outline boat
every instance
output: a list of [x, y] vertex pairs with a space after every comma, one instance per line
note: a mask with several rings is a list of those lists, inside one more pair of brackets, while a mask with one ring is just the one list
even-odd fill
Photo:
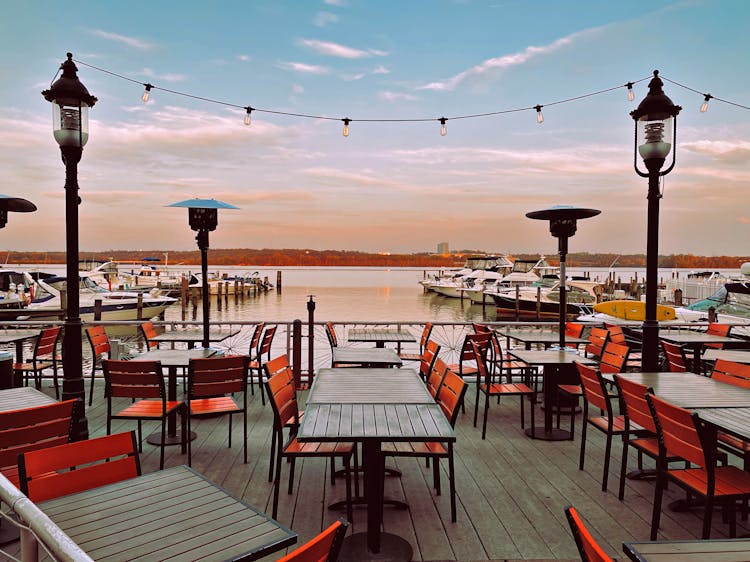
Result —
[[470, 293], [470, 297], [473, 302], [480, 304], [493, 303], [493, 294], [504, 294], [518, 286], [523, 287], [535, 286], [540, 283], [544, 279], [553, 280], [547, 283], [551, 285], [553, 281], [559, 279], [558, 274], [559, 268], [552, 266], [546, 261], [546, 257], [542, 255], [537, 259], [519, 259], [514, 262], [511, 271], [505, 276], [493, 284], [486, 284], [484, 290], [481, 294], [477, 293]]
[[[600, 303], [594, 305], [592, 310], [625, 320], [634, 321], [643, 321], [645, 318], [645, 302], [637, 300], [613, 300]], [[660, 321], [672, 320], [676, 319], [675, 307], [657, 304], [656, 319]]]
[[165, 254], [165, 263], [161, 265], [161, 258], [147, 257], [142, 259], [140, 263], [135, 265], [130, 272], [120, 272], [121, 282], [115, 287], [111, 287], [111, 290], [122, 290], [142, 292], [149, 291], [154, 288], [159, 288], [163, 294], [179, 294], [181, 289], [183, 276], [181, 272], [177, 272], [169, 269], [167, 263], [169, 254]]
[[450, 280], [446, 280], [438, 283], [432, 286], [432, 290], [444, 296], [454, 298], [461, 298], [468, 297], [470, 293], [475, 292], [482, 293], [485, 289], [487, 282], [495, 283], [504, 277], [501, 273], [493, 271], [479, 269], [471, 271], [465, 275], [458, 276]]
[[[547, 276], [537, 284], [509, 289], [505, 292], [491, 294], [497, 308], [498, 318], [515, 317], [517, 312], [521, 318], [530, 319], [538, 318], [551, 320], [558, 319], [560, 314], [560, 281], [554, 277]], [[576, 318], [591, 311], [590, 307], [596, 302], [596, 296], [593, 290], [596, 283], [587, 279], [583, 280], [572, 279], [566, 281], [566, 315], [571, 318]]]
[[[458, 287], [465, 277], [476, 271], [481, 271], [496, 272], [501, 274], [505, 274], [512, 270], [513, 264], [505, 255], [495, 254], [490, 255], [476, 255], [468, 256], [463, 267], [458, 269], [443, 271], [430, 278], [421, 280], [420, 283], [427, 291], [434, 291], [445, 296], [459, 297], [462, 295], [454, 289]], [[440, 290], [445, 286], [451, 287], [444, 292]]]

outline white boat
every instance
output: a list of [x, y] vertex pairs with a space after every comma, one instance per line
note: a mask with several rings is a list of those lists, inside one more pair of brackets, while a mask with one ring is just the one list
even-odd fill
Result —
[[513, 264], [505, 255], [492, 255], [477, 255], [469, 256], [461, 269], [448, 270], [441, 273], [430, 278], [421, 280], [420, 283], [427, 290], [431, 290], [447, 296], [460, 297], [460, 293], [452, 289], [448, 289], [444, 292], [434, 287], [447, 285], [452, 288], [454, 283], [473, 272], [478, 270], [496, 272], [504, 274], [510, 271], [513, 266]]
[[484, 290], [485, 284], [489, 281], [495, 282], [502, 279], [503, 275], [497, 272], [479, 269], [472, 271], [465, 275], [437, 283], [432, 286], [432, 290], [444, 296], [455, 298], [462, 298], [466, 296], [467, 291], [475, 290], [480, 292]]
[[168, 258], [165, 253], [165, 263], [161, 265], [161, 258], [143, 258], [140, 264], [134, 265], [130, 272], [124, 271], [119, 273], [120, 281], [118, 286], [111, 288], [113, 289], [135, 291], [140, 292], [145, 291], [149, 291], [154, 288], [160, 288], [163, 294], [178, 294], [181, 289], [183, 274], [179, 272], [169, 269], [167, 263]]
[[[540, 318], [547, 319], [555, 319], [559, 317], [560, 309], [560, 280], [547, 275], [546, 278], [535, 285], [521, 286], [509, 289], [505, 292], [491, 294], [497, 308], [498, 317], [515, 316], [517, 308], [520, 316], [526, 318], [536, 318], [538, 308]], [[569, 279], [566, 283], [566, 314], [574, 318], [590, 311], [590, 306], [596, 302], [596, 296], [593, 288], [598, 284], [589, 280]]]

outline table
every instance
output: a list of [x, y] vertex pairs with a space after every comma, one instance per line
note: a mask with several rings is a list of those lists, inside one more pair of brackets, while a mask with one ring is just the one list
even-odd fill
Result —
[[[157, 342], [161, 343], [168, 342], [173, 344], [178, 342], [187, 343], [189, 348], [193, 348], [195, 344], [203, 342], [203, 330], [188, 329], [186, 330], [169, 330], [149, 339], [150, 342]], [[240, 329], [230, 329], [229, 331], [217, 330], [209, 330], [209, 342], [221, 342], [240, 333]]]
[[571, 439], [571, 431], [562, 429], [553, 429], [553, 409], [556, 403], [558, 379], [560, 368], [566, 365], [572, 365], [574, 361], [587, 365], [597, 365], [596, 361], [579, 355], [572, 350], [568, 351], [554, 350], [509, 350], [508, 353], [520, 360], [530, 365], [542, 366], [544, 379], [543, 385], [544, 391], [543, 401], [544, 407], [544, 426], [527, 428], [525, 433], [533, 438], [554, 441]]
[[26, 340], [38, 337], [42, 330], [7, 330], [0, 333], [0, 344], [15, 343], [15, 362], [19, 363], [23, 363], [23, 342]]
[[412, 343], [417, 341], [414, 335], [407, 331], [396, 330], [384, 328], [364, 328], [362, 329], [352, 329], [348, 331], [347, 338], [348, 342], [360, 342], [375, 343], [378, 348], [385, 347], [385, 342], [397, 342], [399, 351], [401, 343]]
[[709, 540], [667, 541], [633, 542], [623, 543], [623, 551], [633, 562], [704, 562], [708, 560], [715, 562], [745, 562], [750, 559], [750, 539], [713, 539]]
[[401, 367], [402, 361], [394, 349], [376, 348], [354, 348], [356, 347], [344, 348], [334, 347], [332, 350], [332, 363], [335, 365], [360, 365], [368, 367]]
[[702, 349], [705, 344], [714, 344], [741, 343], [743, 340], [727, 336], [721, 336], [688, 330], [660, 330], [659, 333], [660, 338], [676, 344], [690, 348], [693, 352], [693, 368], [695, 372], [699, 372], [701, 361], [701, 353]]
[[[510, 341], [510, 339], [524, 343], [526, 350], [531, 350], [531, 344], [544, 344], [545, 348], [554, 345], [559, 345], [559, 331], [539, 330], [503, 329], [496, 332]], [[584, 338], [572, 337], [566, 335], [565, 339], [566, 345], [570, 344], [577, 345], [589, 343], [589, 340]], [[509, 343], [506, 347], [510, 347]]]
[[32, 387], [20, 387], [4, 390], [0, 390], [0, 412], [9, 411], [51, 404], [57, 401], [40, 391]]
[[134, 560], [139, 557], [157, 560], [191, 561], [196, 560], [255, 560], [296, 543], [298, 535], [258, 509], [232, 496], [222, 488], [186, 466], [180, 466], [43, 502], [38, 506], [72, 539], [95, 560]]
[[709, 348], [703, 353], [702, 357], [703, 361], [714, 361], [721, 359], [738, 363], [750, 364], [750, 351], [731, 349], [719, 349]]
[[[209, 349], [191, 349], [183, 350], [171, 349], [167, 350], [154, 349], [133, 357], [130, 361], [160, 361], [163, 367], [168, 367], [167, 401], [177, 401], [176, 381], [178, 368], [188, 369], [190, 358], [206, 358], [214, 355], [217, 350]], [[181, 433], [176, 428], [176, 412], [168, 415], [167, 432], [165, 445], [173, 445], [182, 443]], [[161, 432], [155, 432], [147, 437], [147, 442], [156, 445], [161, 445]], [[191, 441], [197, 436], [192, 431], [188, 437]]]
[[383, 500], [383, 478], [384, 458], [381, 448], [382, 442], [403, 441], [432, 441], [455, 442], [456, 438], [452, 427], [414, 369], [368, 369], [335, 368], [320, 370], [310, 391], [297, 437], [299, 441], [353, 441], [362, 443], [368, 519], [367, 533], [355, 533], [345, 539], [341, 555], [341, 560], [410, 560], [412, 553], [411, 545], [400, 536], [381, 532]]

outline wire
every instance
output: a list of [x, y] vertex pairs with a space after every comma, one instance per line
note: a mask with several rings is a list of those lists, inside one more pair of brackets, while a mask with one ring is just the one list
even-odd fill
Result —
[[[702, 96], [706, 96], [705, 92], [700, 91], [683, 84], [660, 75], [661, 78], [666, 81], [690, 91], [701, 95]], [[731, 105], [741, 108], [750, 110], [750, 106], [748, 106], [734, 102], [711, 95], [711, 99], [712, 99]]]

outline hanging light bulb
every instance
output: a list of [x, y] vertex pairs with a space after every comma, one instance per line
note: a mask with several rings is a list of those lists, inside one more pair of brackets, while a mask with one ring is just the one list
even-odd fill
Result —
[[251, 112], [255, 109], [250, 106], [246, 106], [245, 108], [246, 110], [246, 114], [244, 118], [244, 125], [249, 126], [251, 125]]
[[151, 90], [153, 87], [150, 83], [146, 83], [145, 85], [144, 83], [145, 89], [141, 98], [143, 103], [144, 103], [148, 102], [150, 95]]
[[708, 104], [710, 100], [713, 96], [710, 94], [705, 94], [704, 96], [704, 100], [700, 108], [700, 112], [704, 113], [706, 112], [708, 108]]
[[439, 120], [441, 125], [440, 132], [441, 136], [446, 136], [447, 132], [446, 124], [447, 118], [443, 117], [442, 116]]
[[634, 99], [633, 84], [632, 82], [628, 82], [626, 85], [628, 89], [628, 91], [627, 95], [628, 101], [633, 101]]
[[345, 118], [341, 120], [344, 122], [344, 126], [342, 131], [342, 135], [345, 137], [349, 137], [349, 123], [352, 121], [348, 118]]
[[537, 105], [533, 107], [536, 110], [537, 114], [537, 120], [538, 124], [542, 124], [544, 120], [542, 112], [542, 105]]

